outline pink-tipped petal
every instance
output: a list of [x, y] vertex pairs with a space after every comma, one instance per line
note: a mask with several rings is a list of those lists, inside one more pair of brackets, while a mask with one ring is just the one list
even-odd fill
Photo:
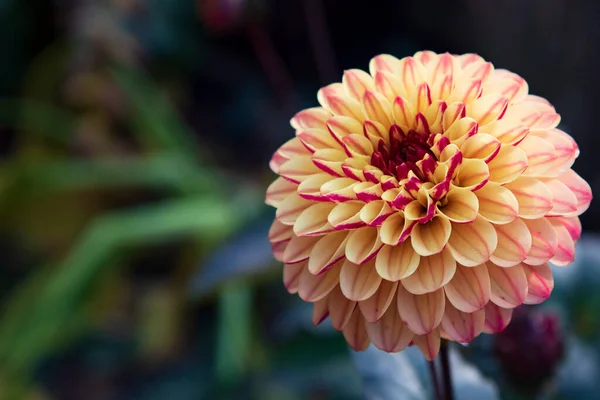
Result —
[[306, 209], [314, 203], [300, 197], [297, 193], [293, 192], [284, 199], [281, 203], [279, 207], [276, 212], [276, 219], [280, 221], [283, 225], [293, 225], [300, 214]]
[[330, 112], [321, 107], [314, 107], [299, 112], [291, 119], [290, 123], [294, 129], [298, 130], [304, 128], [324, 128], [327, 121], [332, 115]]
[[401, 318], [416, 335], [425, 335], [431, 333], [440, 323], [444, 313], [445, 301], [444, 290], [440, 289], [434, 292], [421, 295], [414, 295], [409, 292], [400, 284], [398, 288], [397, 307]]
[[283, 279], [284, 285], [289, 293], [293, 294], [298, 292], [299, 288], [300, 277], [302, 273], [306, 268], [306, 263], [300, 263], [298, 264], [284, 264], [283, 273]]
[[341, 267], [341, 263], [337, 263], [324, 273], [320, 275], [313, 275], [306, 266], [301, 271], [298, 283], [298, 294], [303, 301], [310, 302], [315, 302], [320, 300], [329, 294], [334, 287], [338, 284]]
[[361, 314], [359, 309], [356, 307], [349, 321], [346, 325], [343, 330], [343, 335], [346, 340], [351, 348], [356, 351], [363, 351], [367, 349], [370, 343], [370, 342], [365, 326], [365, 321]]
[[379, 237], [378, 229], [373, 227], [364, 227], [353, 231], [349, 234], [346, 249], [346, 258], [353, 263], [361, 265], [375, 257], [377, 253], [383, 245]]
[[335, 230], [327, 220], [328, 215], [335, 206], [335, 204], [329, 203], [316, 203], [311, 206], [302, 212], [295, 221], [293, 229], [295, 234], [299, 236], [310, 236], [321, 235]]
[[555, 254], [558, 243], [558, 238], [553, 226], [547, 218], [535, 219], [523, 220], [529, 229], [532, 240], [532, 245], [524, 262], [531, 265], [539, 265], [548, 262]]
[[329, 315], [328, 302], [329, 296], [322, 299], [313, 303], [313, 310], [312, 323], [316, 326], [321, 324], [327, 317]]
[[317, 237], [318, 241], [313, 245], [310, 254], [308, 264], [308, 270], [313, 274], [321, 274], [339, 261], [344, 258], [346, 244], [348, 235], [347, 231], [336, 231], [321, 237]]
[[374, 295], [365, 300], [359, 302], [358, 304], [365, 319], [370, 322], [375, 322], [379, 320], [387, 310], [395, 297], [398, 286], [398, 282], [393, 282], [382, 280], [378, 289]]
[[383, 243], [394, 246], [402, 242], [407, 239], [415, 223], [405, 219], [404, 215], [398, 212], [388, 217], [383, 223], [380, 230], [381, 239]]
[[299, 263], [304, 261], [308, 259], [314, 246], [320, 239], [319, 237], [302, 237], [293, 235], [286, 248], [283, 254], [283, 262], [290, 264]]
[[488, 221], [497, 224], [506, 224], [515, 220], [518, 216], [519, 204], [517, 199], [511, 191], [503, 186], [493, 182], [488, 182], [485, 186], [475, 192], [479, 203], [479, 214]]
[[296, 192], [298, 185], [291, 182], [285, 179], [281, 178], [277, 178], [268, 188], [266, 192], [266, 198], [265, 203], [272, 206], [276, 208], [279, 207], [283, 200], [291, 194]]
[[512, 315], [513, 309], [508, 309], [500, 307], [491, 302], [485, 307], [485, 326], [483, 332], [488, 333], [497, 333], [503, 331], [507, 327], [510, 322]]
[[532, 237], [526, 224], [522, 219], [518, 219], [507, 224], [501, 225], [494, 225], [498, 239], [498, 244], [495, 251], [491, 255], [490, 260], [498, 266], [507, 267], [511, 267], [520, 263], [526, 259], [532, 245]]
[[465, 312], [474, 312], [483, 308], [489, 302], [491, 289], [490, 280], [486, 265], [485, 263], [475, 267], [464, 267], [459, 265], [452, 280], [444, 287], [446, 296], [452, 305], [459, 310]]
[[485, 125], [493, 121], [500, 119], [506, 110], [509, 101], [501, 95], [495, 94], [485, 95], [471, 103], [467, 109], [467, 115], [477, 120], [480, 126]]
[[553, 227], [557, 238], [557, 244], [555, 254], [550, 260], [550, 262], [558, 266], [565, 266], [573, 262], [575, 255], [575, 250], [574, 241], [565, 225], [557, 218], [547, 218]]
[[504, 184], [513, 181], [519, 177], [527, 167], [527, 156], [524, 151], [516, 147], [509, 145], [502, 145], [497, 155], [487, 164], [490, 172], [490, 180], [500, 184]]
[[415, 272], [409, 276], [400, 281], [406, 290], [413, 294], [424, 294], [433, 292], [441, 288], [449, 282], [454, 275], [456, 268], [456, 262], [449, 250], [445, 249], [437, 254], [426, 257], [421, 257], [419, 265]]
[[576, 196], [577, 200], [577, 206], [576, 215], [579, 215], [586, 211], [589, 206], [592, 199], [592, 193], [591, 188], [587, 182], [582, 178], [573, 170], [568, 170], [557, 178], [568, 187], [571, 192]]
[[573, 192], [563, 183], [557, 179], [552, 179], [544, 182], [545, 184], [552, 194], [552, 209], [547, 214], [547, 216], [573, 216], [577, 215], [578, 204], [578, 200]]
[[547, 214], [552, 208], [552, 193], [544, 183], [536, 178], [522, 176], [504, 186], [508, 189], [515, 195], [519, 204], [519, 216], [526, 219], [534, 219], [539, 218]]
[[361, 70], [354, 69], [344, 71], [342, 82], [346, 90], [347, 94], [355, 100], [360, 101], [367, 90], [372, 90], [374, 86], [373, 78], [367, 73]]
[[452, 231], [448, 243], [448, 247], [456, 261], [465, 266], [477, 266], [487, 261], [496, 248], [498, 241], [496, 232], [492, 224], [479, 215], [474, 221], [466, 224], [452, 224]]
[[466, 223], [474, 221], [478, 214], [479, 204], [477, 196], [469, 189], [455, 188], [450, 191], [446, 197], [447, 203], [442, 207], [438, 207], [439, 212], [450, 221], [457, 223]]
[[554, 287], [554, 280], [550, 266], [547, 263], [536, 266], [532, 266], [525, 264], [522, 265], [527, 278], [528, 286], [528, 292], [527, 297], [524, 303], [527, 304], [540, 304], [549, 298]]
[[539, 137], [532, 135], [528, 135], [516, 146], [527, 153], [527, 162], [528, 166], [523, 174], [527, 176], [542, 176], [552, 169], [557, 158], [556, 151], [553, 145], [547, 141]]
[[446, 309], [441, 324], [443, 331], [453, 340], [462, 343], [469, 343], [482, 332], [485, 324], [485, 312], [483, 308], [472, 313], [466, 313], [458, 310], [447, 300]]
[[364, 203], [360, 201], [350, 201], [338, 204], [333, 208], [328, 216], [328, 222], [335, 228], [341, 230], [358, 228], [359, 227], [364, 226], [364, 222], [360, 219], [360, 213], [364, 207]]
[[504, 308], [513, 308], [522, 304], [526, 300], [528, 288], [525, 272], [521, 264], [511, 267], [506, 268], [497, 266], [492, 263], [488, 263], [488, 272], [490, 276], [491, 286], [491, 293], [490, 300], [497, 305]]

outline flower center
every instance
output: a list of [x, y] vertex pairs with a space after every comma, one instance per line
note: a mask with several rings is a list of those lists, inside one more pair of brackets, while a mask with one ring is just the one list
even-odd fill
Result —
[[433, 135], [420, 133], [415, 130], [411, 130], [406, 133], [394, 124], [390, 129], [389, 135], [390, 139], [389, 146], [381, 139], [377, 148], [373, 153], [371, 159], [371, 165], [375, 166], [382, 170], [385, 174], [393, 176], [400, 180], [406, 177], [409, 171], [413, 171], [422, 180], [422, 170], [417, 166], [417, 162], [424, 159], [427, 154], [437, 161], [435, 154], [431, 150], [431, 144], [429, 142]]

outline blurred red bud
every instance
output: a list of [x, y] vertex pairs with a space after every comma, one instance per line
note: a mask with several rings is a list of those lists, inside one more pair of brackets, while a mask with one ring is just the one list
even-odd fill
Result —
[[197, 0], [198, 11], [200, 19], [204, 22], [208, 29], [214, 33], [221, 33], [229, 31], [239, 26], [244, 14], [247, 0]]

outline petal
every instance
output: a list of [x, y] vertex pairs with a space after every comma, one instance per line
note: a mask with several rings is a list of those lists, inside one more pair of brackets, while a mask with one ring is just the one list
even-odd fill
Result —
[[398, 290], [397, 305], [399, 314], [401, 318], [416, 335], [425, 335], [431, 333], [440, 323], [444, 314], [445, 298], [443, 288], [433, 292], [421, 295], [414, 295], [410, 293], [399, 284]]
[[461, 102], [468, 105], [480, 96], [482, 91], [482, 81], [479, 79], [474, 79], [466, 78], [468, 79], [463, 79], [458, 82], [457, 83], [448, 100], [452, 102]]
[[338, 204], [333, 208], [328, 216], [328, 222], [335, 228], [341, 230], [353, 229], [364, 226], [364, 222], [360, 219], [360, 213], [364, 206], [364, 203], [360, 201], [350, 201]]
[[527, 278], [528, 286], [528, 292], [527, 297], [524, 303], [527, 304], [540, 304], [549, 298], [554, 287], [554, 280], [550, 266], [546, 263], [536, 266], [531, 266], [526, 264], [522, 264]]
[[303, 144], [312, 152], [313, 152], [319, 149], [323, 149], [336, 148], [341, 149], [340, 143], [336, 141], [334, 137], [324, 128], [309, 128], [300, 130], [296, 132], [296, 137], [300, 139]]
[[346, 93], [354, 99], [360, 101], [367, 90], [372, 90], [374, 86], [373, 78], [367, 73], [361, 70], [357, 69], [352, 69], [344, 71], [342, 82], [346, 89]]
[[497, 266], [492, 263], [488, 263], [488, 272], [490, 276], [491, 286], [491, 293], [490, 300], [497, 305], [504, 308], [513, 308], [522, 304], [526, 300], [528, 288], [526, 276], [522, 264], [507, 268]]
[[438, 207], [438, 211], [449, 220], [456, 223], [467, 223], [473, 221], [478, 216], [479, 204], [477, 196], [470, 189], [452, 188], [446, 197], [447, 203], [442, 207]]
[[296, 191], [298, 185], [280, 177], [270, 184], [266, 192], [266, 198], [265, 203], [274, 207], [279, 207], [282, 201], [288, 196]]
[[315, 302], [320, 300], [329, 294], [334, 287], [338, 284], [341, 266], [340, 262], [321, 275], [315, 275], [311, 273], [307, 267], [303, 268], [299, 278], [298, 287], [298, 293], [301, 299], [308, 302]]
[[508, 99], [498, 94], [491, 94], [489, 95], [485, 95], [472, 102], [467, 108], [467, 116], [471, 117], [478, 121], [479, 125], [482, 126], [501, 118], [505, 111], [508, 105]]
[[381, 94], [375, 91], [367, 90], [362, 99], [363, 112], [367, 119], [381, 123], [387, 130], [393, 124], [392, 111], [392, 104]]
[[561, 174], [572, 166], [579, 153], [578, 146], [572, 137], [563, 131], [556, 129], [534, 129], [529, 132], [529, 136], [536, 136], [541, 138], [550, 143], [554, 148], [554, 153], [556, 157], [552, 163], [551, 168], [545, 172], [545, 176], [556, 176]]
[[317, 96], [319, 103], [326, 109], [335, 115], [340, 115], [351, 116], [359, 120], [362, 118], [362, 113], [360, 107], [360, 103], [347, 95], [344, 86], [340, 83], [334, 83], [323, 88], [318, 91]]
[[528, 135], [516, 146], [525, 151], [527, 155], [527, 168], [524, 172], [524, 175], [531, 176], [538, 176], [543, 175], [553, 167], [553, 164], [557, 157], [554, 147], [552, 144], [539, 137], [531, 135]]
[[299, 215], [294, 224], [293, 230], [296, 235], [301, 236], [310, 236], [321, 235], [334, 230], [334, 229], [328, 221], [327, 218], [332, 209], [336, 206], [332, 203], [316, 203], [305, 210]]
[[396, 212], [390, 207], [386, 201], [382, 200], [376, 200], [364, 205], [360, 211], [359, 218], [364, 222], [371, 226], [380, 226], [388, 217]]
[[356, 194], [353, 189], [353, 188], [358, 182], [350, 178], [334, 178], [321, 186], [321, 194], [327, 199], [336, 203], [354, 200], [356, 200]]
[[351, 232], [348, 237], [348, 241], [346, 247], [346, 258], [353, 263], [361, 265], [370, 260], [376, 255], [383, 245], [379, 237], [378, 229], [371, 227], [363, 227]]
[[268, 235], [268, 238], [271, 243], [277, 243], [285, 241], [289, 241], [293, 236], [293, 232], [291, 227], [280, 223], [276, 218], [270, 227]]
[[354, 157], [365, 158], [370, 158], [373, 153], [373, 146], [370, 140], [366, 138], [363, 134], [350, 134], [350, 135], [343, 137], [342, 141], [345, 147]]
[[287, 161], [281, 165], [279, 171], [279, 175], [295, 183], [299, 183], [308, 177], [320, 172], [316, 165], [312, 161], [312, 157], [307, 155], [307, 156], [296, 157]]
[[344, 231], [339, 231], [335, 232], [329, 233], [321, 237], [317, 237], [318, 241], [312, 246], [308, 263], [308, 270], [313, 274], [320, 274], [342, 259], [344, 258], [345, 248], [348, 236], [348, 232]]
[[357, 303], [346, 298], [338, 286], [337, 286], [327, 295], [329, 315], [333, 328], [339, 331], [345, 327], [349, 321], [355, 308]]
[[375, 268], [374, 261], [363, 265], [358, 265], [346, 260], [342, 266], [340, 276], [340, 287], [345, 296], [350, 300], [361, 301], [373, 296], [379, 287], [381, 282], [381, 278]]
[[482, 309], [469, 314], [458, 310], [448, 301], [447, 301], [444, 315], [441, 323], [443, 331], [453, 340], [462, 343], [469, 343], [482, 332], [485, 324], [485, 311]]
[[321, 193], [321, 188], [324, 184], [332, 179], [332, 176], [326, 173], [318, 173], [308, 177], [297, 186], [297, 192], [299, 196], [307, 200], [316, 201], [321, 201], [325, 199]]
[[563, 183], [556, 179], [553, 179], [545, 182], [546, 186], [552, 194], [552, 209], [548, 212], [547, 216], [557, 216], [568, 215], [570, 216], [577, 215], [578, 204], [578, 200], [572, 191]]
[[440, 333], [438, 328], [429, 334], [421, 336], [415, 335], [412, 339], [414, 343], [421, 351], [425, 357], [429, 361], [433, 361], [437, 356], [439, 352], [440, 348]]
[[377, 255], [376, 260], [376, 269], [379, 275], [384, 279], [389, 281], [396, 282], [413, 274], [419, 265], [420, 257], [414, 250], [410, 242], [406, 241], [395, 246], [384, 245]]
[[515, 220], [518, 216], [519, 204], [517, 199], [513, 193], [508, 189], [494, 182], [488, 182], [484, 187], [474, 192], [478, 199], [479, 205], [479, 214], [487, 220], [495, 224], [505, 224]]
[[591, 188], [587, 182], [575, 172], [573, 170], [569, 170], [557, 178], [568, 187], [575, 195], [578, 201], [577, 215], [579, 215], [586, 211], [589, 206], [592, 199], [592, 193]]
[[306, 263], [300, 263], [298, 264], [285, 264], [283, 270], [283, 279], [284, 285], [289, 293], [292, 294], [297, 293], [299, 288], [300, 277], [302, 273], [307, 267]]
[[537, 179], [530, 177], [522, 176], [512, 182], [506, 184], [505, 187], [511, 191], [515, 196], [519, 204], [519, 216], [523, 218], [530, 219], [540, 218], [548, 213], [552, 208], [552, 194], [548, 188], [544, 183]]
[[426, 223], [424, 224], [417, 224], [413, 229], [410, 236], [412, 246], [416, 253], [422, 256], [427, 256], [439, 253], [446, 245], [450, 236], [451, 230], [451, 224], [444, 216], [436, 216]]
[[485, 161], [478, 159], [464, 159], [461, 164], [457, 169], [453, 182], [455, 186], [475, 191], [483, 187], [488, 181], [490, 176], [489, 169]]
[[498, 244], [495, 251], [491, 255], [490, 260], [498, 266], [507, 267], [511, 267], [516, 265], [525, 260], [532, 245], [532, 237], [526, 224], [522, 219], [517, 219], [508, 224], [500, 225], [494, 225], [498, 239]]
[[474, 312], [483, 308], [488, 302], [490, 298], [491, 286], [486, 264], [482, 264], [475, 267], [466, 267], [459, 265], [452, 280], [444, 287], [446, 296], [452, 305], [462, 312]]
[[527, 167], [527, 156], [524, 151], [516, 147], [508, 145], [502, 145], [497, 155], [487, 164], [490, 172], [490, 180], [501, 184], [511, 182], [519, 177]]
[[395, 100], [393, 104], [393, 115], [395, 124], [402, 128], [404, 130], [412, 129], [415, 122], [416, 114], [413, 109], [412, 105], [408, 103], [408, 101], [399, 96]]
[[370, 343], [370, 341], [365, 326], [365, 321], [359, 309], [355, 308], [353, 313], [350, 319], [343, 329], [343, 335], [351, 348], [356, 351], [363, 351], [367, 349]]
[[320, 239], [319, 237], [302, 237], [293, 235], [286, 248], [283, 254], [283, 261], [288, 264], [300, 263], [308, 259], [315, 245]]
[[404, 241], [409, 235], [415, 223], [405, 219], [403, 213], [397, 212], [386, 219], [383, 223], [380, 230], [380, 234], [382, 242], [389, 245], [396, 245]]
[[424, 294], [436, 291], [448, 283], [454, 275], [456, 268], [456, 262], [451, 253], [446, 248], [442, 252], [428, 257], [421, 257], [419, 265], [415, 272], [409, 276], [401, 280], [402, 285], [412, 294]]
[[293, 225], [300, 214], [306, 209], [310, 206], [314, 204], [314, 202], [301, 198], [297, 193], [293, 192], [284, 199], [279, 206], [276, 212], [276, 219], [280, 221], [283, 225]]
[[507, 327], [510, 322], [513, 310], [500, 307], [491, 302], [486, 305], [485, 310], [485, 322], [484, 333], [497, 333], [503, 331]]
[[312, 161], [314, 165], [318, 167], [320, 171], [324, 171], [332, 176], [340, 177], [344, 175], [342, 168], [342, 164], [348, 156], [344, 151], [337, 149], [321, 149], [314, 152], [312, 157]]
[[365, 300], [359, 302], [358, 304], [365, 319], [370, 322], [376, 322], [381, 318], [391, 304], [395, 297], [398, 286], [398, 282], [390, 282], [383, 279], [378, 289], [374, 295]]
[[452, 224], [452, 231], [448, 243], [448, 247], [456, 261], [465, 266], [475, 266], [486, 262], [496, 248], [498, 240], [494, 226], [482, 217], [478, 216], [474, 221], [466, 224]]
[[548, 262], [555, 254], [558, 243], [557, 235], [552, 224], [551, 224], [546, 217], [537, 219], [523, 220], [529, 229], [532, 240], [532, 245], [525, 260], [526, 264], [539, 265]]
[[288, 245], [290, 240], [286, 240], [288, 241], [284, 241], [271, 244], [273, 254], [274, 258], [278, 261], [283, 262], [283, 255], [287, 246]]
[[[499, 141], [491, 135], [483, 133], [479, 133], [468, 138], [459, 146], [464, 158], [469, 158], [478, 159], [489, 162], [499, 155], [502, 147]], [[491, 174], [491, 165], [489, 168]]]
[[571, 238], [575, 241], [579, 240], [581, 235], [582, 229], [581, 223], [578, 217], [560, 217], [556, 219], [561, 221], [565, 227], [569, 232]]
[[327, 296], [320, 300], [313, 303], [313, 312], [312, 323], [316, 326], [322, 323], [326, 319], [329, 314], [328, 304], [329, 296]]
[[514, 145], [520, 142], [527, 136], [529, 129], [526, 125], [519, 124], [514, 121], [507, 118], [503, 118], [502, 120], [498, 121], [489, 129], [489, 133], [493, 136], [503, 144], [508, 145]]
[[335, 116], [327, 119], [327, 128], [332, 137], [339, 143], [342, 144], [343, 143], [342, 139], [346, 136], [353, 134], [359, 134], [362, 132], [363, 128], [362, 124], [355, 119], [351, 117], [345, 116]]
[[550, 262], [558, 266], [564, 266], [569, 264], [574, 261], [575, 251], [574, 242], [567, 228], [556, 218], [548, 218], [548, 220], [552, 225], [555, 231], [557, 238], [557, 245], [555, 253]]
[[298, 130], [304, 128], [320, 128], [324, 129], [327, 121], [331, 116], [330, 112], [321, 107], [314, 107], [299, 112], [291, 119], [290, 123], [294, 128]]
[[378, 349], [388, 352], [399, 352], [411, 343], [414, 333], [401, 320], [396, 307], [389, 307], [381, 319], [376, 322], [366, 322], [366, 328], [369, 338]]

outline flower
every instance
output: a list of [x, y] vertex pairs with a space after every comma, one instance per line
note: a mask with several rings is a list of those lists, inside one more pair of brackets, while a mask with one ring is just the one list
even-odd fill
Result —
[[275, 257], [284, 263], [283, 278], [287, 290], [314, 304], [313, 323], [318, 324], [329, 316], [334, 329], [340, 330], [353, 350], [365, 350], [370, 342], [385, 352], [399, 352], [411, 343], [417, 345], [429, 360], [438, 354], [441, 338], [465, 343], [484, 332], [501, 332], [508, 324], [515, 306], [540, 303], [550, 296], [554, 282], [548, 262], [565, 266], [574, 260], [574, 243], [582, 233], [578, 216], [588, 208], [592, 196], [590, 186], [570, 168], [578, 155], [578, 147], [570, 135], [556, 128], [561, 118], [547, 100], [529, 94], [526, 80], [509, 71], [497, 69], [476, 54], [454, 55], [424, 51], [400, 60], [384, 54], [370, 60], [370, 74], [359, 70], [345, 70], [342, 81], [325, 87], [317, 93], [320, 106], [299, 112], [290, 121], [297, 134], [276, 151], [269, 166], [279, 176], [267, 189], [266, 202], [278, 209], [269, 236]]

